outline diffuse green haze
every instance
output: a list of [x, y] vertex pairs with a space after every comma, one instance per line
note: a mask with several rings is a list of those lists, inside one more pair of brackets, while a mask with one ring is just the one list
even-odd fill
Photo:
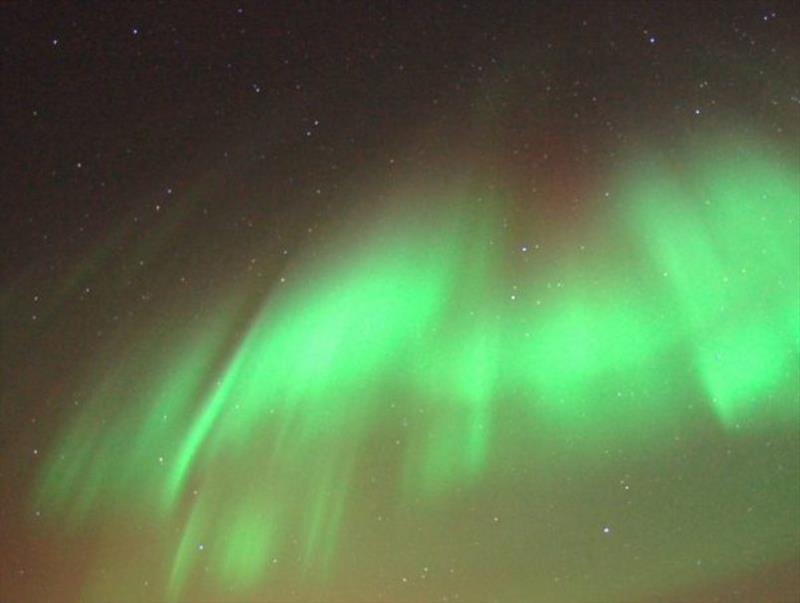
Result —
[[[466, 195], [418, 218], [410, 209], [357, 239], [334, 260], [303, 266], [269, 296], [234, 352], [226, 353], [228, 319], [158, 353], [120, 353], [118, 367], [96, 383], [92, 401], [53, 451], [38, 488], [37, 501], [77, 529], [112, 509], [141, 508], [154, 523], [183, 527], [171, 532], [171, 570], [164, 583], [167, 596], [176, 600], [198, 579], [247, 597], [291, 556], [307, 575], [323, 581], [334, 570], [352, 485], [368, 440], [385, 427], [387, 405], [401, 405], [414, 419], [395, 442], [398, 479], [389, 481], [400, 503], [446, 504], [455, 489], [477, 487], [501, 457], [524, 456], [529, 446], [570, 449], [555, 471], [597, 456], [610, 443], [640, 446], [642, 456], [658, 454], [659, 441], [669, 442], [673, 426], [695, 421], [684, 401], [702, 394], [723, 428], [737, 435], [756, 429], [790, 431], [798, 418], [798, 362], [800, 358], [800, 185], [794, 171], [753, 145], [750, 151], [719, 149], [687, 158], [686, 168], [674, 171], [651, 163], [625, 174], [621, 204], [607, 218], [605, 237], [626, 242], [622, 247], [537, 269], [519, 289], [541, 290], [558, 278], [566, 284], [549, 289], [546, 304], [530, 296], [510, 297], [505, 258], [511, 249], [499, 225], [500, 201], [478, 202]], [[513, 408], [523, 409], [525, 437], [505, 437], [502, 416]], [[635, 258], [619, 249], [637, 249]]]
[[633, 223], [641, 229], [641, 245], [664, 275], [665, 295], [692, 350], [693, 363], [710, 401], [722, 422], [729, 428], [748, 421], [796, 421], [798, 417], [798, 381], [800, 294], [800, 186], [796, 170], [781, 171], [778, 162], [763, 150], [741, 151], [720, 157], [712, 154], [697, 157], [679, 180], [665, 175], [650, 175], [634, 189]]

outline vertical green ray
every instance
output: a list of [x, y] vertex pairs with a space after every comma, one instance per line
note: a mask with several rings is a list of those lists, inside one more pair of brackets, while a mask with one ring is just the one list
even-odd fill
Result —
[[[798, 318], [800, 305], [800, 181], [795, 173], [765, 150], [756, 146], [745, 151], [732, 149], [722, 153], [701, 153], [687, 161], [692, 167], [680, 176], [663, 172], [630, 191], [635, 206], [633, 222], [650, 257], [664, 274], [674, 309], [687, 319], [685, 327], [695, 352], [695, 368], [721, 421], [730, 428], [746, 420], [784, 421], [798, 416]], [[676, 193], [675, 181], [684, 183]]]

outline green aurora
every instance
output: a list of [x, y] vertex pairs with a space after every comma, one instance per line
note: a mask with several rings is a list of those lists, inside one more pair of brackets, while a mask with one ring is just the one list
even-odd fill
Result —
[[[162, 534], [160, 595], [174, 601], [197, 595], [216, 600], [257, 599], [299, 574], [321, 590], [337, 576], [337, 559], [360, 550], [357, 523], [366, 510], [390, 518], [412, 509], [420, 524], [440, 524], [440, 540], [411, 540], [446, 557], [446, 510], [463, 506], [464, 497], [497, 489], [556, 490], [559, 474], [602, 475], [615, 467], [615, 450], [634, 450], [641, 461], [673, 455], [675, 437], [698, 438], [699, 425], [717, 425], [716, 439], [744, 451], [759, 433], [797, 448], [800, 413], [800, 175], [791, 162], [762, 144], [726, 141], [686, 151], [679, 166], [656, 155], [634, 160], [618, 178], [615, 194], [581, 239], [591, 244], [552, 239], [533, 221], [531, 239], [559, 250], [556, 262], [541, 261], [533, 245], [523, 251], [526, 276], [511, 281], [506, 266], [509, 244], [499, 216], [508, 200], [454, 190], [449, 200], [427, 200], [388, 209], [338, 242], [332, 259], [309, 259], [286, 273], [286, 283], [272, 289], [245, 328], [236, 327], [236, 313], [220, 302], [214, 318], [168, 334], [144, 333], [137, 342], [106, 357], [102, 379], [92, 374], [82, 386], [90, 395], [48, 457], [32, 502], [47, 517], [77, 532], [138, 517]], [[739, 520], [704, 506], [702, 500], [723, 500], [765, 471], [755, 462], [729, 474], [716, 493], [698, 481], [685, 499], [697, 533], [673, 540], [644, 566], [652, 591], [638, 587], [642, 597], [687, 587], [693, 576], [658, 571], [677, 558], [715, 557], [714, 574], [721, 578], [743, 569], [725, 525]], [[741, 539], [764, 535], [750, 555], [778, 562], [798, 553], [797, 484], [788, 480], [768, 486], [764, 501], [740, 531]], [[548, 561], [501, 596], [538, 592], [545, 601], [586, 601], [619, 597], [613, 583], [597, 581], [592, 589], [552, 590], [542, 585]], [[134, 569], [121, 562], [113, 577], [87, 577], [85, 599], [140, 597], [132, 586]], [[608, 561], [593, 561], [598, 577], [626, 571]], [[382, 466], [379, 486], [363, 485], [373, 466]], [[521, 478], [516, 468], [527, 464], [536, 469]], [[649, 531], [669, 531], [667, 517]], [[531, 533], [524, 538], [546, 540], [550, 535]]]

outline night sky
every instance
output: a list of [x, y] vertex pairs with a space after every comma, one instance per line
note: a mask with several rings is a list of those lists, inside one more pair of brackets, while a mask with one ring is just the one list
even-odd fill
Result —
[[620, 603], [800, 601], [800, 10], [793, 2], [294, 2], [4, 2], [0, 8], [2, 71], [0, 458], [0, 600], [4, 601], [310, 601]]

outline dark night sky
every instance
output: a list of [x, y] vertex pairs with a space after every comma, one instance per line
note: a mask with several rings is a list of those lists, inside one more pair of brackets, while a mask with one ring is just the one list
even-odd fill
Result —
[[[246, 5], [154, 3], [101, 3], [79, 7], [64, 3], [9, 3], [4, 9], [4, 116], [8, 131], [4, 178], [6, 197], [12, 199], [13, 264], [17, 266], [50, 253], [49, 247], [94, 240], [126, 211], [138, 209], [142, 197], [156, 198], [169, 188], [179, 191], [200, 174], [212, 170], [233, 187], [238, 200], [267, 179], [280, 189], [281, 205], [298, 204], [321, 214], [339, 211], [340, 202], [307, 194], [378, 165], [403, 148], [396, 161], [425, 168], [423, 146], [446, 150], [472, 135], [475, 144], [496, 143], [499, 162], [544, 169], [543, 152], [592, 163], [638, 128], [689, 129], [695, 126], [690, 117], [698, 106], [708, 122], [732, 114], [754, 116], [758, 126], [777, 130], [795, 91], [791, 85], [797, 69], [796, 20], [790, 5], [779, 7], [773, 3], [545, 3], [405, 5], [316, 3]], [[482, 132], [479, 113], [492, 114]]]
[[[4, 2], [0, 8], [3, 126], [0, 217], [2, 242], [2, 372], [0, 376], [0, 600], [287, 600], [632, 601], [796, 601], [800, 595], [798, 516], [785, 508], [799, 485], [797, 427], [730, 443], [709, 417], [692, 424], [674, 458], [635, 458], [633, 444], [600, 471], [620, 487], [632, 475], [649, 495], [631, 502], [639, 529], [673, 513], [687, 517], [682, 530], [721, 540], [727, 524], [714, 525], [698, 508], [713, 494], [684, 490], [704, 475], [692, 464], [702, 455], [723, 492], [750, 500], [747, 486], [724, 486], [758, 471], [790, 485], [776, 504], [787, 546], [767, 535], [738, 561], [733, 540], [721, 555], [673, 531], [661, 560], [637, 570], [650, 549], [641, 533], [613, 552], [582, 552], [581, 537], [595, 497], [613, 507], [616, 493], [566, 460], [558, 472], [576, 475], [568, 487], [522, 485], [489, 468], [472, 498], [447, 498], [451, 511], [436, 537], [411, 539], [386, 553], [381, 538], [343, 520], [330, 581], [318, 583], [290, 567], [263, 584], [236, 554], [220, 555], [217, 578], [178, 580], [184, 535], [193, 533], [185, 495], [167, 518], [129, 520], [119, 496], [97, 494], [81, 521], [69, 514], [42, 528], [45, 511], [36, 498], [48, 461], [71, 449], [61, 438], [71, 430], [95, 442], [108, 467], [82, 466], [88, 476], [114, 470], [115, 458], [101, 444], [121, 437], [111, 426], [137, 423], [124, 413], [147, 397], [127, 393], [142, 375], [179, 372], [147, 350], [177, 348], [220, 318], [204, 380], [223, 373], [224, 359], [242, 348], [262, 306], [292, 275], [347, 263], [346, 241], [380, 228], [371, 215], [395, 201], [470, 180], [471, 191], [501, 193], [506, 202], [498, 212], [512, 251], [501, 259], [503, 278], [516, 279], [518, 249], [528, 252], [527, 228], [542, 228], [553, 244], [537, 265], [543, 272], [561, 264], [567, 242], [594, 236], [611, 255], [620, 251], [604, 217], [617, 207], [603, 190], [639, 155], [654, 149], [674, 159], [704, 136], [734, 134], [776, 150], [791, 181], [800, 172], [800, 11], [794, 2], [595, 2]], [[560, 542], [523, 547], [494, 540], [480, 553], [453, 554], [444, 541], [468, 551], [471, 542], [492, 540], [468, 522], [488, 508], [491, 489], [520, 534], [529, 529], [514, 500], [537, 500]], [[358, 465], [351, 486], [354, 510], [376, 505], [398, 510], [390, 521], [399, 534], [414, 525], [404, 498], [387, 493], [370, 499], [366, 466]], [[355, 458], [393, 475], [398, 461], [372, 449], [379, 434], [392, 433], [392, 419], [372, 417], [373, 434]], [[441, 573], [405, 592], [405, 567], [424, 554]], [[701, 550], [718, 559], [715, 573], [686, 573], [676, 560]], [[544, 555], [569, 585], [562, 591], [525, 568]], [[195, 471], [220, 489], [230, 487], [210, 460]], [[57, 487], [67, 499], [84, 500], [83, 484]], [[152, 472], [137, 468], [132, 474], [146, 492]], [[487, 558], [514, 561], [486, 564], [486, 577], [469, 571]], [[670, 490], [682, 501], [660, 508], [657, 499]], [[82, 411], [90, 418], [92, 437], [75, 424]], [[752, 529], [772, 534], [768, 513]], [[179, 427], [163, 441], [185, 441]], [[303, 304], [293, 303], [290, 316], [303, 314]], [[251, 433], [251, 459], [261, 449]], [[252, 459], [244, 472], [264, 468]]]

